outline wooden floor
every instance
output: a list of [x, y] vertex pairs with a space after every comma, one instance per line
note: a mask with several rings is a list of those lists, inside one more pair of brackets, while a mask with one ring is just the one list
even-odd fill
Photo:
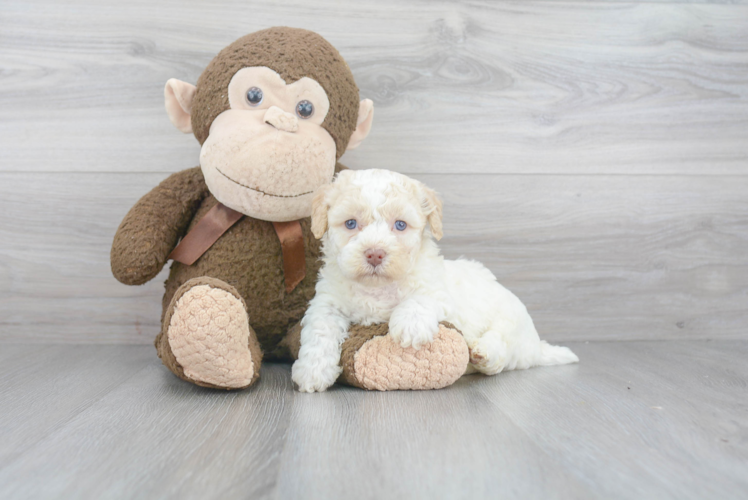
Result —
[[[331, 0], [266, 2], [179, 0], [1, 0], [0, 5], [0, 499], [201, 498], [384, 498], [514, 498], [748, 499], [748, 4], [731, 0], [378, 0], [372, 3]], [[266, 365], [255, 389], [225, 394], [184, 384], [162, 367], [150, 343], [159, 328], [165, 271], [143, 287], [126, 287], [111, 277], [109, 253], [115, 229], [134, 202], [171, 173], [198, 165], [200, 148], [194, 137], [177, 132], [164, 112], [163, 85], [171, 77], [194, 83], [215, 53], [238, 37], [277, 24], [316, 30], [337, 47], [352, 69], [362, 97], [375, 101], [373, 130], [361, 147], [340, 159], [351, 168], [389, 168], [415, 177], [439, 191], [444, 200], [444, 255], [480, 259], [526, 303], [543, 338], [573, 346], [582, 364], [464, 379], [446, 390], [420, 393], [371, 393], [340, 387], [318, 396], [294, 392], [287, 365]]]
[[292, 389], [288, 364], [265, 365], [258, 386], [242, 392], [209, 391], [180, 381], [162, 366], [149, 346], [4, 345], [0, 353], [0, 498], [321, 498], [517, 498], [674, 498], [735, 499], [748, 497], [748, 341], [683, 341], [589, 342], [569, 343], [583, 361], [578, 365], [534, 369], [488, 377], [473, 374], [442, 391], [373, 393], [337, 386], [325, 394], [300, 394]]

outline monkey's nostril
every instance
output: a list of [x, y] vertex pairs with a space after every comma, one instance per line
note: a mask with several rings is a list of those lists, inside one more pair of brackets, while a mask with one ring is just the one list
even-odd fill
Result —
[[377, 265], [381, 264], [387, 254], [381, 249], [368, 249], [365, 253], [366, 261], [371, 265], [376, 267]]

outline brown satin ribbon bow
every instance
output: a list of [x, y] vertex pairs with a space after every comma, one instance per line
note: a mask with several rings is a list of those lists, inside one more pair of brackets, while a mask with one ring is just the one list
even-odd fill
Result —
[[[243, 214], [217, 202], [195, 226], [179, 243], [170, 254], [168, 258], [190, 266], [211, 247], [227, 230], [242, 218]], [[281, 244], [284, 268], [284, 275], [286, 292], [290, 293], [304, 279], [306, 272], [305, 254], [302, 229], [299, 221], [272, 222]]]

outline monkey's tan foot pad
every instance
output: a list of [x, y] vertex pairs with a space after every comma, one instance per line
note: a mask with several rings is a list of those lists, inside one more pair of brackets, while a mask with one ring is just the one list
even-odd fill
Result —
[[[432, 343], [417, 350], [411, 347], [404, 348], [380, 332], [364, 342], [351, 357], [349, 350], [344, 349], [342, 382], [369, 390], [414, 390], [437, 389], [451, 385], [464, 374], [469, 361], [469, 351], [466, 343], [460, 332], [448, 325], [442, 324]], [[373, 327], [381, 329], [382, 325], [377, 325]]]
[[233, 389], [248, 387], [258, 378], [261, 359], [261, 351], [250, 325], [243, 301], [234, 288], [221, 281], [208, 278], [197, 279], [189, 281], [178, 290], [172, 303], [172, 308], [166, 333], [171, 350], [185, 377], [196, 384], [211, 387]]

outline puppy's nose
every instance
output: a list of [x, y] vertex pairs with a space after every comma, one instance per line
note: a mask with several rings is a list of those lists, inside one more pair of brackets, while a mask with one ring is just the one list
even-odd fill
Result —
[[271, 106], [266, 112], [264, 116], [264, 121], [279, 130], [287, 132], [296, 132], [298, 129], [298, 121], [296, 117], [290, 113], [284, 111], [280, 108], [276, 106]]
[[377, 265], [381, 264], [386, 255], [385, 251], [381, 249], [368, 249], [365, 253], [366, 261], [371, 265], [376, 267]]

